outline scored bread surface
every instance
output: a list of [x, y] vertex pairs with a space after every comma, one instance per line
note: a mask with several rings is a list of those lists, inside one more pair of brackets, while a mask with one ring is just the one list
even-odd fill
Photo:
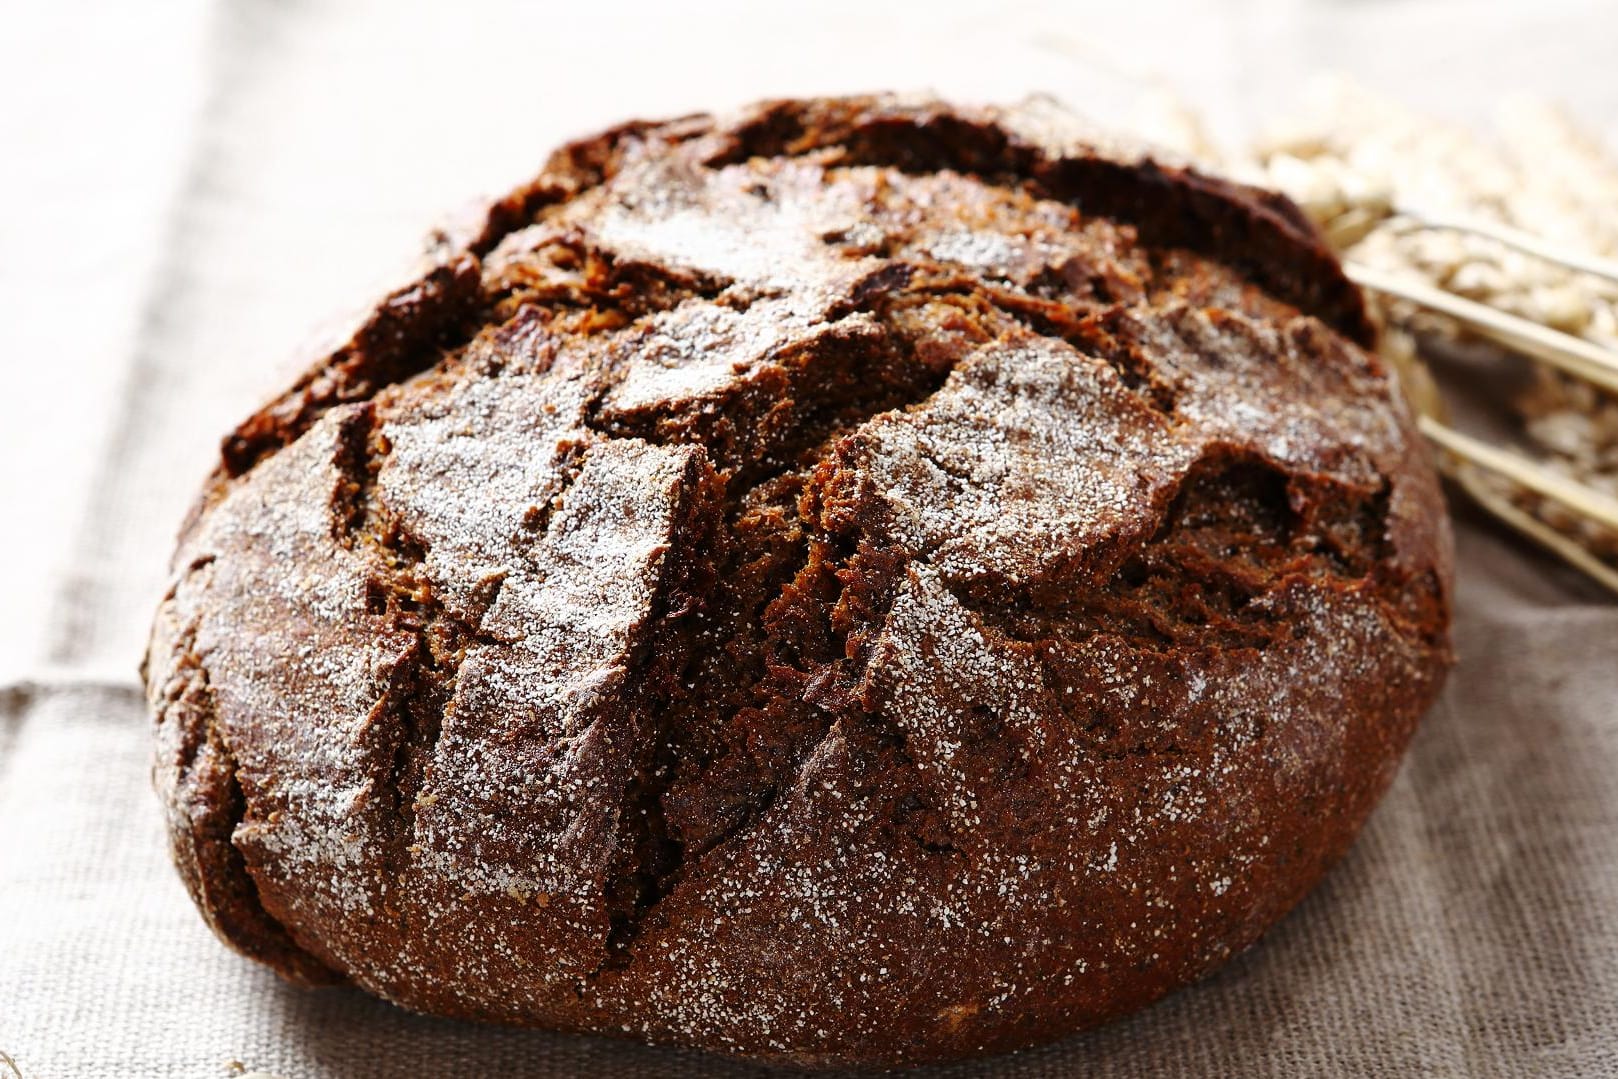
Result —
[[928, 101], [863, 98], [769, 103], [736, 116], [629, 125], [562, 149], [537, 179], [436, 241], [421, 277], [388, 297], [344, 345], [233, 434], [183, 533], [146, 666], [176, 864], [210, 925], [233, 946], [301, 983], [353, 983], [417, 1011], [685, 1044], [805, 1065], [918, 1063], [1027, 1046], [1135, 1009], [1219, 966], [1293, 906], [1352, 841], [1448, 667], [1449, 537], [1435, 480], [1354, 289], [1290, 203], [1079, 134], [1045, 106], [966, 110]]

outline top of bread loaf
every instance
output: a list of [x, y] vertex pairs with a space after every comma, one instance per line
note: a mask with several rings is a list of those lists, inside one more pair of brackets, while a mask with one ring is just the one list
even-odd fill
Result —
[[669, 1039], [805, 1062], [905, 1062], [1026, 1044], [1137, 1006], [1211, 968], [1289, 908], [1354, 835], [1447, 664], [1448, 538], [1437, 489], [1354, 289], [1290, 203], [1083, 136], [1040, 105], [998, 110], [868, 98], [764, 104], [738, 117], [629, 125], [560, 150], [536, 180], [435, 241], [425, 272], [381, 303], [347, 342], [233, 434], [183, 537], [147, 663], [176, 859], [212, 924], [237, 947], [302, 981], [354, 981], [418, 1010]]

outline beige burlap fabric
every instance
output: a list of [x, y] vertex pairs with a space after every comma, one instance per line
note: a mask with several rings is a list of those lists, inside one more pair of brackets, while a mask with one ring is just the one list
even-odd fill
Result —
[[[1461, 660], [1443, 702], [1428, 718], [1398, 781], [1354, 850], [1313, 896], [1254, 948], [1211, 979], [1122, 1024], [1026, 1055], [935, 1072], [948, 1076], [1600, 1075], [1618, 1073], [1618, 670], [1618, 607], [1594, 604], [1543, 580], [1544, 567], [1466, 525], [1462, 529]], [[0, 743], [0, 1044], [34, 1076], [227, 1076], [231, 1060], [294, 1079], [412, 1076], [743, 1076], [759, 1070], [616, 1043], [415, 1018], [350, 991], [296, 991], [221, 948], [201, 924], [169, 866], [145, 775], [146, 725], [136, 695], [120, 687], [19, 690], [5, 699], [6, 742]]]
[[[748, 1075], [758, 1070], [687, 1053], [414, 1018], [356, 993], [295, 991], [218, 945], [191, 908], [168, 862], [146, 770], [147, 730], [133, 674], [173, 529], [220, 433], [276, 383], [301, 330], [398, 260], [435, 208], [518, 179], [559, 137], [633, 113], [665, 113], [772, 93], [930, 85], [959, 96], [1006, 99], [1049, 88], [1101, 114], [1137, 87], [1083, 59], [1171, 71], [1191, 97], [1226, 119], [1262, 108], [1316, 62], [1344, 63], [1392, 90], [1466, 110], [1514, 71], [1600, 120], [1618, 113], [1608, 47], [1618, 29], [1599, 3], [1225, 3], [1172, 8], [1182, 34], [1160, 36], [1167, 3], [1076, 19], [1070, 5], [930, 6], [924, 25], [898, 6], [830, 5], [806, 21], [783, 13], [646, 10], [615, 26], [602, 11], [562, 12], [495, 1], [439, 6], [177, 2], [41, 12], [9, 27], [3, 60], [7, 205], [26, 207], [0, 234], [9, 393], [0, 416], [8, 533], [0, 540], [10, 599], [0, 630], [6, 688], [0, 691], [0, 1045], [26, 1077], [221, 1077], [246, 1068], [298, 1079], [322, 1077]], [[1463, 513], [1456, 670], [1391, 792], [1351, 855], [1301, 908], [1223, 972], [1132, 1020], [1029, 1054], [934, 1072], [941, 1075], [1618, 1075], [1618, 605]], [[1446, 47], [1441, 87], [1419, 36], [1448, 31], [1473, 37]]]

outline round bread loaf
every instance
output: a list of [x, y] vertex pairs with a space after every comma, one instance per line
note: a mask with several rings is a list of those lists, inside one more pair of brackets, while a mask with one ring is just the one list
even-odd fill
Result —
[[1352, 842], [1447, 669], [1451, 549], [1439, 491], [1355, 289], [1290, 202], [1089, 138], [1040, 104], [1001, 110], [866, 98], [767, 103], [734, 118], [631, 124], [560, 150], [537, 179], [435, 241], [422, 276], [378, 305], [348, 341], [231, 436], [182, 538], [145, 667], [174, 856], [198, 905], [222, 939], [296, 982], [354, 984], [419, 1012], [676, 1043], [808, 1066], [912, 1064], [1025, 1047], [1136, 1009], [1219, 966], [1293, 906]]

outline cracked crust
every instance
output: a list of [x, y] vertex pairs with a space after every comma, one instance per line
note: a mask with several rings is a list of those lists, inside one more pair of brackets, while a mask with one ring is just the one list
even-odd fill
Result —
[[347, 342], [233, 434], [185, 529], [146, 665], [175, 862], [212, 928], [236, 948], [305, 984], [351, 982], [418, 1011], [680, 1043], [803, 1065], [920, 1063], [1032, 1045], [1140, 1007], [1245, 949], [1341, 855], [1381, 791], [1448, 665], [1449, 538], [1435, 482], [1353, 288], [1290, 203], [1098, 141], [1037, 105], [1002, 111], [867, 98], [764, 104], [738, 117], [629, 125], [560, 150], [537, 180], [436, 239], [421, 277], [384, 301]]

